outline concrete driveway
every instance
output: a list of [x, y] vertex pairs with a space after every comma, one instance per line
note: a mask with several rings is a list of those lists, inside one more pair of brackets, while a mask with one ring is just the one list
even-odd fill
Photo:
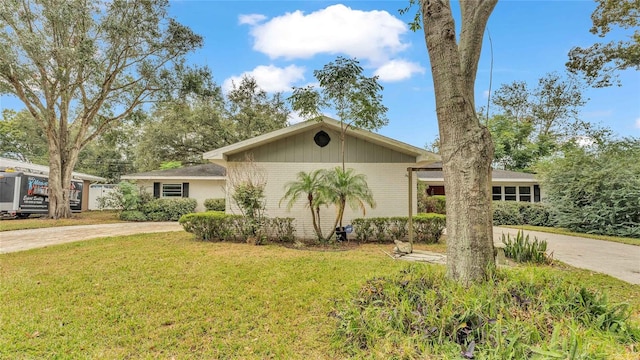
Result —
[[[536, 238], [547, 241], [548, 247], [547, 252], [552, 254], [554, 258], [575, 267], [606, 274], [633, 284], [640, 284], [640, 246], [630, 245], [586, 238], [531, 231], [524, 231], [530, 236], [530, 240]], [[500, 241], [502, 233], [514, 236], [518, 233], [517, 229], [494, 227], [494, 241]]]
[[176, 222], [141, 222], [139, 223], [121, 223], [94, 225], [85, 225], [45, 228], [38, 229], [22, 230], [0, 232], [0, 254], [20, 251], [77, 241], [103, 237], [122, 236], [143, 233], [151, 233], [175, 231], [183, 231], [183, 227]]
[[[531, 239], [536, 237], [540, 240], [546, 240], [548, 244], [548, 252], [553, 253], [553, 257], [572, 266], [607, 274], [633, 284], [640, 284], [640, 246], [636, 246], [584, 238], [538, 232], [527, 231]], [[19, 251], [65, 243], [102, 237], [132, 235], [130, 234], [176, 231], [183, 231], [182, 227], [176, 222], [146, 222], [144, 223], [122, 223], [98, 225], [85, 225], [0, 232], [0, 254]], [[502, 233], [515, 236], [517, 229], [494, 227], [494, 241], [500, 241]]]

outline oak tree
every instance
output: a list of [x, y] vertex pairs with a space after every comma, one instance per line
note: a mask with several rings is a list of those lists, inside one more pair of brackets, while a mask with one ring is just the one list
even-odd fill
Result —
[[167, 15], [168, 0], [143, 0], [137, 1], [115, 0], [3, 0], [0, 6], [0, 94], [9, 94], [19, 98], [46, 134], [49, 154], [49, 216], [55, 218], [70, 217], [69, 199], [71, 175], [78, 159], [79, 152], [101, 134], [119, 122], [144, 103], [151, 101], [163, 84], [162, 78], [170, 71], [169, 66], [182, 60], [184, 55], [202, 45], [202, 38]]

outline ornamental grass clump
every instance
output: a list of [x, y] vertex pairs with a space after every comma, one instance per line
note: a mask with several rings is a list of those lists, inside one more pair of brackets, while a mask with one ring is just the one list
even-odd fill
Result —
[[518, 231], [517, 235], [513, 238], [508, 234], [502, 234], [502, 241], [505, 245], [504, 252], [506, 257], [518, 262], [530, 262], [539, 264], [548, 263], [552, 261], [546, 253], [547, 247], [547, 242], [543, 240], [541, 241], [536, 238], [531, 242], [528, 235], [524, 235], [522, 231]]
[[634, 358], [638, 353], [636, 342], [640, 339], [640, 327], [630, 319], [631, 313], [628, 305], [611, 303], [597, 291], [575, 283], [570, 274], [565, 275], [539, 267], [529, 266], [508, 270], [498, 269], [492, 272], [488, 281], [466, 287], [446, 279], [443, 267], [415, 264], [392, 276], [372, 278], [346, 301], [338, 304], [332, 314], [337, 320], [337, 326], [331, 343], [352, 358], [388, 358], [407, 359], [420, 358], [515, 359], [566, 358], [577, 359]]

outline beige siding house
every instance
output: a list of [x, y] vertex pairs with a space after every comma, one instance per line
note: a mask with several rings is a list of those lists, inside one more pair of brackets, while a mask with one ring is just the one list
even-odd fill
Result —
[[133, 180], [146, 191], [153, 194], [155, 198], [168, 197], [187, 197], [197, 199], [197, 204], [196, 211], [205, 211], [204, 200], [211, 198], [225, 198], [225, 192], [226, 172], [225, 168], [214, 164], [205, 164], [182, 168], [165, 170], [160, 170], [126, 175], [122, 176], [122, 180]]
[[[205, 153], [204, 158], [227, 169], [230, 178], [240, 172], [245, 173], [249, 167], [256, 176], [263, 178], [266, 184], [266, 212], [269, 217], [292, 217], [296, 219], [298, 237], [313, 238], [313, 230], [309, 211], [303, 198], [288, 211], [285, 201], [281, 201], [287, 183], [295, 180], [300, 171], [308, 172], [319, 169], [330, 169], [341, 165], [340, 122], [324, 117], [321, 121], [311, 120]], [[368, 131], [357, 129], [349, 129], [346, 134], [345, 145], [345, 166], [366, 175], [368, 184], [373, 193], [377, 206], [373, 209], [367, 208], [366, 217], [406, 216], [408, 212], [408, 196], [409, 186], [406, 168], [423, 166], [440, 160], [439, 156], [422, 149]], [[322, 228], [325, 233], [330, 232], [337, 211], [334, 206], [321, 209]], [[347, 210], [342, 225], [350, 224], [352, 218], [361, 217], [363, 213]], [[227, 212], [240, 213], [229, 199], [232, 190], [227, 189]], [[417, 211], [415, 191], [417, 180], [413, 176], [413, 213]], [[253, 159], [253, 164], [247, 168], [248, 158]]]

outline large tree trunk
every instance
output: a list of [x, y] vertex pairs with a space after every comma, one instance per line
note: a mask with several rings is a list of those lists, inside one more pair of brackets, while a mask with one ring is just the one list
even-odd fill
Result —
[[441, 145], [440, 150], [443, 161], [443, 169], [447, 199], [446, 205], [447, 221], [447, 276], [466, 285], [486, 278], [487, 270], [495, 265], [492, 231], [491, 194], [491, 164], [493, 156], [493, 146], [489, 132], [479, 121], [475, 111], [474, 86], [484, 30], [490, 14], [497, 0], [470, 0], [461, 2], [462, 18], [462, 30], [459, 45], [456, 41], [455, 27], [448, 0], [422, 0], [421, 5], [426, 43], [430, 58], [434, 87]]

